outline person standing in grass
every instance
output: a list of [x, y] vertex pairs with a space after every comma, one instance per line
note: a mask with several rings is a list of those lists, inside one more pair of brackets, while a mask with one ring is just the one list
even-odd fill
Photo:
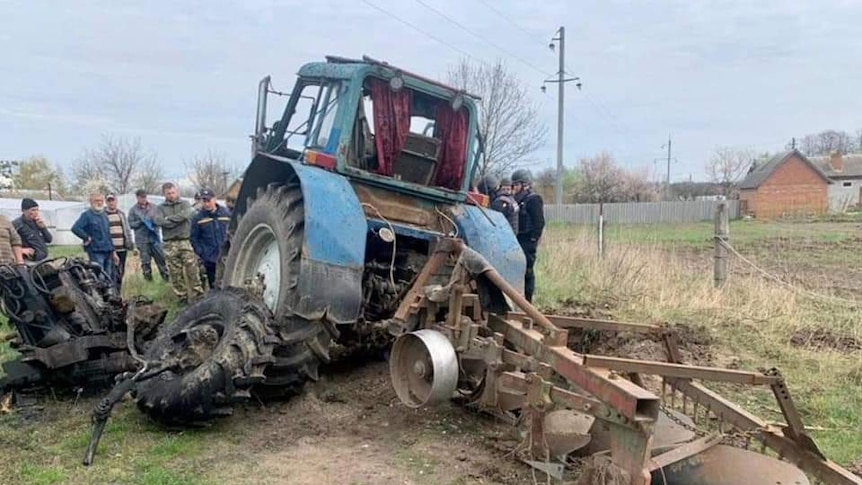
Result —
[[531, 190], [532, 176], [528, 169], [520, 169], [513, 172], [511, 179], [515, 200], [519, 204], [517, 238], [525, 254], [527, 263], [525, 275], [525, 298], [531, 303], [535, 289], [535, 279], [534, 268], [537, 257], [537, 249], [545, 226], [543, 198]]
[[191, 235], [191, 243], [205, 270], [206, 278], [211, 289], [215, 287], [217, 265], [221, 249], [225, 240], [228, 226], [230, 222], [231, 214], [227, 208], [217, 203], [214, 192], [209, 189], [201, 190], [201, 208], [192, 220]]
[[163, 281], [169, 281], [169, 274], [166, 263], [165, 255], [158, 228], [154, 222], [156, 206], [149, 202], [147, 191], [139, 188], [136, 192], [136, 203], [130, 210], [128, 216], [129, 225], [134, 232], [135, 244], [139, 251], [144, 279], [148, 281], [153, 281], [151, 261], [155, 260], [159, 272]]
[[134, 249], [130, 228], [124, 212], [118, 208], [118, 201], [115, 194], [110, 194], [106, 197], [107, 205], [105, 212], [109, 222], [109, 229], [114, 249], [118, 257], [116, 267], [114, 274], [118, 291], [122, 289], [122, 282], [125, 272], [126, 263], [128, 252]]
[[52, 242], [52, 236], [40, 214], [38, 203], [34, 200], [30, 198], [23, 198], [21, 205], [22, 215], [13, 221], [13, 226], [20, 236], [21, 242], [22, 252], [27, 262], [37, 263], [43, 261], [48, 258], [48, 244]]
[[110, 233], [109, 222], [105, 212], [105, 199], [102, 194], [94, 193], [89, 196], [90, 208], [81, 214], [72, 227], [72, 232], [83, 241], [84, 248], [91, 262], [101, 267], [111, 280], [115, 281], [113, 269], [119, 262], [118, 255], [114, 248]]
[[190, 243], [190, 222], [193, 215], [193, 210], [190, 204], [180, 198], [177, 186], [173, 183], [167, 182], [162, 187], [165, 200], [156, 209], [154, 222], [162, 229], [167, 263], [170, 272], [173, 291], [181, 303], [186, 303], [190, 300], [194, 300], [204, 293], [200, 277], [200, 272], [196, 256]]

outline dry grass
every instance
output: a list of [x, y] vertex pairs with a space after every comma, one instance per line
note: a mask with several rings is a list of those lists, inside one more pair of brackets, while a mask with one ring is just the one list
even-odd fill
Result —
[[[669, 249], [667, 245], [642, 242], [610, 245], [603, 259], [598, 260], [595, 239], [588, 234], [555, 227], [547, 235], [540, 250], [538, 303], [546, 307], [558, 307], [562, 303], [606, 308], [615, 318], [635, 321], [680, 323], [705, 328], [714, 338], [714, 362], [719, 365], [731, 364], [751, 369], [777, 367], [783, 372], [808, 425], [830, 431], [814, 433], [831, 458], [842, 463], [850, 463], [862, 457], [862, 420], [854, 410], [862, 409], [862, 352], [851, 349], [837, 349], [800, 345], [798, 335], [809, 335], [813, 330], [824, 329], [831, 335], [860, 340], [858, 320], [861, 311], [857, 305], [815, 298], [747, 271], [738, 262], [725, 289], [713, 288], [711, 257], [705, 253], [694, 259], [690, 252]], [[762, 394], [737, 389], [737, 400], [755, 407], [757, 412], [770, 419], [777, 419], [776, 405]]]

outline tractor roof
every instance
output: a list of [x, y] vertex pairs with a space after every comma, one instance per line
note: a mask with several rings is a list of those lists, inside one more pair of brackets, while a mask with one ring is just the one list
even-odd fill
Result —
[[367, 56], [357, 59], [334, 56], [325, 56], [326, 62], [313, 62], [305, 64], [300, 68], [299, 75], [310, 77], [330, 77], [346, 79], [351, 78], [360, 71], [371, 71], [375, 69], [389, 71], [393, 74], [398, 73], [439, 89], [445, 90], [452, 96], [459, 93], [477, 101], [480, 97], [462, 90], [392, 65], [386, 62], [377, 60]]

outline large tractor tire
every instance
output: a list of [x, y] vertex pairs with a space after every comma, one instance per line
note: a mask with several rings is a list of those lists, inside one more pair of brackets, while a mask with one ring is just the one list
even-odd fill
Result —
[[245, 291], [236, 289], [212, 291], [205, 299], [189, 307], [162, 331], [144, 355], [148, 362], [169, 363], [170, 369], [138, 384], [136, 392], [136, 401], [139, 408], [155, 420], [167, 424], [192, 424], [231, 414], [233, 405], [250, 398], [250, 387], [265, 380], [263, 373], [266, 366], [273, 362], [272, 313], [258, 300]]
[[256, 196], [248, 201], [247, 208], [230, 240], [230, 249], [225, 266], [223, 282], [225, 286], [242, 287], [259, 285], [261, 276], [263, 285], [262, 300], [275, 316], [276, 346], [274, 352], [275, 362], [266, 369], [266, 380], [254, 388], [257, 394], [265, 398], [288, 396], [298, 392], [307, 380], [317, 380], [319, 363], [329, 361], [329, 347], [332, 336], [325, 324], [298, 314], [294, 311], [301, 296], [297, 292], [301, 275], [301, 263], [305, 217], [302, 192], [297, 182], [281, 185], [272, 184], [258, 190]]

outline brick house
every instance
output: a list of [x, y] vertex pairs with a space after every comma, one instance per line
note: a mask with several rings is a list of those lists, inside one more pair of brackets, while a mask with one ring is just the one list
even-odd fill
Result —
[[828, 192], [831, 181], [823, 171], [797, 150], [792, 150], [776, 155], [766, 162], [754, 168], [739, 185], [740, 213], [762, 219], [768, 219], [788, 216], [822, 214], [828, 210]]
[[829, 210], [835, 212], [845, 212], [848, 208], [862, 206], [862, 154], [849, 154], [845, 155], [835, 152], [828, 156], [810, 157], [811, 161], [823, 171], [826, 176], [833, 182], [828, 188]]

